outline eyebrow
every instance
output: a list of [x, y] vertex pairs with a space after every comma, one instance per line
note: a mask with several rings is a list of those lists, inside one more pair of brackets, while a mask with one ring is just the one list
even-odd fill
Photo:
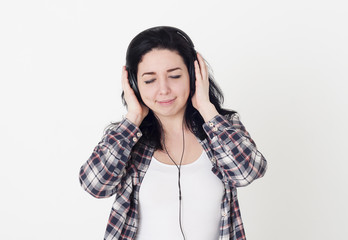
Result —
[[[181, 68], [179, 67], [175, 67], [177, 68], [168, 69], [167, 72], [169, 72], [167, 73], [172, 72], [176, 70], [181, 70]], [[153, 75], [156, 73], [154, 72], [146, 72], [142, 74], [142, 78], [144, 75]]]

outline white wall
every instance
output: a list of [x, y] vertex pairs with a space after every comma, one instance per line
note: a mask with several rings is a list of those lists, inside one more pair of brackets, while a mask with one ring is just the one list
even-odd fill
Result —
[[0, 94], [1, 112], [0, 137], [1, 153], [0, 181], [1, 185], [0, 224], [0, 239], [18, 240], [102, 239], [113, 199], [100, 200], [92, 198], [80, 188], [78, 180], [79, 167], [89, 156], [102, 135], [104, 127], [111, 121], [119, 120], [124, 111], [120, 99], [120, 75], [128, 42], [140, 31], [156, 25], [171, 25], [181, 28], [191, 36], [196, 46], [213, 67], [216, 78], [226, 95], [225, 106], [240, 111], [242, 120], [269, 162], [269, 169], [264, 178], [238, 191], [248, 240], [333, 239], [347, 239], [348, 198], [346, 172], [348, 167], [346, 151], [347, 140], [347, 102], [348, 33], [347, 29], [348, 13], [346, 1], [278, 1], [274, 0], [224, 1], [98, 1], [68, 0], [54, 1], [18, 1], [1, 1], [0, 6]]

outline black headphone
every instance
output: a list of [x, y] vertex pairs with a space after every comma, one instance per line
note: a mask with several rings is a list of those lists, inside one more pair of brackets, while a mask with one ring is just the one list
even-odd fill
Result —
[[[197, 60], [197, 53], [195, 50], [194, 45], [192, 41], [186, 33], [181, 30], [177, 28], [171, 27], [166, 27], [164, 28], [168, 28], [173, 31], [174, 31], [184, 39], [189, 45], [191, 49], [192, 59], [189, 60], [188, 67], [188, 71], [190, 79], [190, 94], [191, 98], [194, 95], [195, 91], [195, 80], [196, 80], [195, 76], [195, 72], [194, 61]], [[126, 69], [128, 73], [128, 77], [130, 85], [134, 92], [139, 102], [145, 105], [141, 98], [137, 83], [137, 78], [134, 72], [130, 70], [128, 66], [126, 66]], [[162, 27], [154, 27], [144, 31], [161, 28]]]

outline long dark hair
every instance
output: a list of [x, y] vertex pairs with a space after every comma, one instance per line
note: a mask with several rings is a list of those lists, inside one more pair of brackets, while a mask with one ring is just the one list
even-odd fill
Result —
[[[129, 44], [126, 55], [126, 65], [131, 84], [140, 102], [142, 102], [137, 86], [137, 79], [138, 65], [144, 55], [154, 49], [166, 49], [177, 52], [182, 57], [190, 75], [190, 96], [187, 101], [186, 110], [184, 116], [185, 123], [190, 131], [194, 133], [196, 137], [202, 140], [207, 137], [203, 129], [204, 120], [198, 111], [198, 110], [193, 107], [191, 99], [195, 91], [194, 62], [196, 58], [196, 52], [193, 43], [186, 33], [179, 29], [173, 27], [163, 26], [148, 29], [138, 34]], [[162, 149], [161, 141], [163, 136], [161, 124], [150, 108], [148, 115], [144, 119], [139, 127], [143, 134], [143, 135], [139, 142], [144, 144], [153, 146], [156, 149]], [[210, 70], [209, 72], [209, 97], [211, 102], [215, 107], [219, 113], [223, 115], [236, 113], [234, 111], [223, 109], [222, 105], [224, 98], [221, 90], [215, 82]], [[124, 94], [122, 91], [122, 101], [125, 106], [127, 106], [124, 98]]]

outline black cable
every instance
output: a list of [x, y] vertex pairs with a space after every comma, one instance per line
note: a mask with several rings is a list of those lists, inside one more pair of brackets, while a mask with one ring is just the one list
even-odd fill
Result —
[[181, 180], [180, 182], [181, 176], [181, 167], [184, 154], [185, 148], [184, 128], [184, 124], [182, 124], [183, 145], [183, 149], [179, 165], [179, 167], [169, 154], [165, 144], [165, 142], [163, 139], [163, 145], [168, 156], [178, 169], [178, 179], [179, 197], [179, 224], [181, 232], [183, 236], [183, 239], [186, 240], [183, 230], [182, 225], [182, 218], [181, 214], [182, 210], [182, 203], [181, 186]]

